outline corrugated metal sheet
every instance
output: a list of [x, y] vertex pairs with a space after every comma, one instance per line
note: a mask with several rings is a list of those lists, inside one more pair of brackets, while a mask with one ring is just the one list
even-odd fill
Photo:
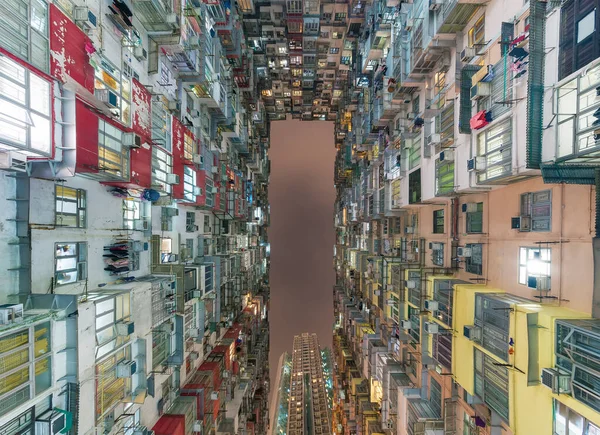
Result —
[[595, 167], [588, 165], [570, 165], [548, 164], [543, 164], [541, 167], [542, 176], [545, 183], [563, 183], [570, 184], [591, 185], [595, 185]]

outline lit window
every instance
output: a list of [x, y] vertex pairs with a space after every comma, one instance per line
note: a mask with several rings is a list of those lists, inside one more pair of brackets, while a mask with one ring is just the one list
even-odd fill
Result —
[[282, 54], [286, 54], [287, 52], [287, 47], [283, 46], [279, 46], [278, 49], [279, 53]]
[[99, 120], [98, 153], [99, 170], [106, 174], [107, 178], [111, 178], [124, 179], [128, 178], [129, 170], [129, 152], [128, 148], [122, 145], [122, 138], [123, 132], [103, 120]]
[[184, 200], [191, 202], [196, 202], [196, 172], [191, 168], [185, 165], [184, 170]]
[[140, 220], [140, 202], [130, 199], [123, 199], [123, 212], [124, 228], [132, 230], [135, 229], [135, 222]]
[[171, 185], [167, 181], [167, 174], [172, 173], [172, 156], [164, 151], [156, 147], [153, 147], [152, 166], [152, 184], [156, 186], [160, 190], [166, 193], [171, 193]]
[[484, 43], [485, 35], [485, 16], [481, 16], [477, 21], [473, 27], [468, 31], [468, 43], [469, 47], [472, 47], [480, 45]]
[[330, 48], [330, 54], [338, 54], [339, 52], [339, 48], [335, 47], [331, 47], [333, 48]]
[[519, 257], [519, 284], [527, 285], [530, 287], [537, 288], [537, 282], [539, 278], [550, 277], [551, 269], [551, 250], [548, 248], [537, 248], [521, 247]]
[[3, 18], [0, 22], [0, 40], [3, 47], [15, 55], [20, 57], [42, 71], [48, 72], [49, 66], [48, 15], [48, 3], [43, 0], [7, 0], [0, 2], [0, 14]]
[[64, 285], [87, 279], [87, 247], [85, 243], [57, 243], [55, 246], [55, 285]]
[[505, 120], [495, 124], [484, 132], [479, 134], [477, 138], [477, 155], [485, 158], [486, 165], [484, 171], [478, 172], [477, 177], [478, 183], [512, 174], [512, 120], [509, 118]]
[[[6, 56], [0, 56], [0, 143], [22, 149], [35, 151], [45, 154], [51, 154], [51, 108], [50, 87], [49, 83], [29, 71], [10, 59]], [[0, 23], [0, 41], [2, 35]]]
[[196, 144], [194, 139], [190, 133], [185, 133], [184, 136], [184, 154], [183, 156], [185, 160], [187, 160], [191, 161], [193, 157], [193, 155], [196, 151]]
[[108, 93], [104, 96], [105, 102], [115, 113], [123, 124], [130, 125], [131, 99], [131, 83], [129, 78], [122, 74], [118, 68], [113, 67], [107, 60], [103, 59], [95, 66], [95, 87], [96, 91], [100, 90], [104, 90]]
[[56, 217], [55, 221], [57, 226], [80, 228], [86, 228], [86, 191], [81, 189], [76, 189], [57, 185], [55, 188], [56, 210]]
[[343, 21], [346, 17], [346, 13], [335, 13], [335, 21]]

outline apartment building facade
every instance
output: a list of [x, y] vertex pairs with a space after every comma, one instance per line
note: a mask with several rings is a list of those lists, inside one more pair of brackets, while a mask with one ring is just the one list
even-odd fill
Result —
[[335, 134], [337, 151], [334, 266], [337, 278], [334, 294], [336, 321], [334, 332], [335, 376], [332, 434], [594, 434], [600, 430], [597, 378], [593, 371], [598, 350], [597, 235], [597, 152], [600, 145], [600, 69], [597, 48], [598, 17], [595, 2], [416, 1], [412, 2], [373, 1], [367, 3], [343, 103], [339, 105]]
[[259, 434], [267, 432], [269, 381], [269, 237], [269, 127], [265, 107], [255, 89], [251, 49], [246, 47], [242, 15], [256, 9], [251, 1], [243, 11], [225, 2], [178, 1], [20, 0], [0, 3], [0, 97], [2, 108], [0, 133], [2, 236], [0, 332], [0, 432], [7, 434]]

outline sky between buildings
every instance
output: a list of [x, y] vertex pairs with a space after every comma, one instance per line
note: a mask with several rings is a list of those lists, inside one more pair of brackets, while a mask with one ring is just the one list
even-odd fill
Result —
[[295, 120], [271, 122], [271, 147], [269, 153], [271, 160], [271, 173], [269, 191], [271, 210], [271, 225], [269, 229], [269, 239], [271, 247], [271, 259], [270, 282], [271, 286], [270, 319], [270, 376], [275, 379], [278, 360], [283, 351], [292, 351], [293, 336], [305, 332], [317, 333], [321, 347], [331, 346], [332, 338], [333, 310], [332, 289], [335, 279], [332, 263], [334, 239], [333, 210], [335, 192], [333, 175], [335, 154], [333, 139], [333, 124], [329, 122], [303, 122]]

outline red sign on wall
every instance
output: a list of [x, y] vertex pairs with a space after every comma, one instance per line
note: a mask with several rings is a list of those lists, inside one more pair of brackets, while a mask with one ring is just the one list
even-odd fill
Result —
[[94, 92], [94, 68], [90, 65], [88, 52], [86, 50], [86, 46], [91, 47], [91, 40], [79, 27], [57, 8], [54, 4], [50, 4], [50, 41], [51, 75], [63, 83], [67, 82], [70, 78], [90, 92]]

